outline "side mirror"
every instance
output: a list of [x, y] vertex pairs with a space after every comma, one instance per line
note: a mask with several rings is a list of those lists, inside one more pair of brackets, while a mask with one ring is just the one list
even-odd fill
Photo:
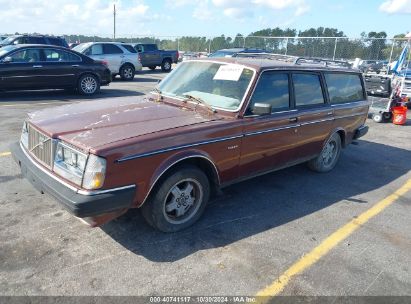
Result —
[[272, 108], [273, 107], [269, 104], [263, 103], [256, 103], [253, 105], [252, 112], [255, 115], [267, 115], [271, 114]]
[[2, 63], [11, 63], [13, 61], [12, 57], [6, 56], [8, 57], [5, 57], [2, 61]]

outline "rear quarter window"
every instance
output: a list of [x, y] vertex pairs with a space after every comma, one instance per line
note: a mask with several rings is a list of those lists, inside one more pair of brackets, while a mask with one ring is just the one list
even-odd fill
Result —
[[137, 51], [132, 47], [134, 46], [128, 45], [122, 45], [122, 47], [123, 47], [128, 51], [131, 53], [137, 53]]
[[334, 73], [325, 73], [325, 78], [327, 86], [329, 96], [331, 104], [337, 104], [351, 102], [359, 101], [365, 99], [364, 92], [360, 75], [356, 74]]

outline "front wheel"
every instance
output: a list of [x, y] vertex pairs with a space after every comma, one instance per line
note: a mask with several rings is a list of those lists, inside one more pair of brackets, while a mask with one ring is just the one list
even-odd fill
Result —
[[80, 94], [89, 96], [94, 94], [98, 92], [100, 89], [100, 83], [98, 78], [94, 75], [90, 74], [86, 74], [86, 75], [81, 76], [78, 83], [78, 90]]
[[166, 177], [160, 185], [156, 186], [146, 203], [142, 207], [142, 213], [147, 222], [152, 226], [163, 232], [175, 232], [189, 227], [199, 219], [204, 211], [210, 195], [210, 185], [207, 177], [199, 168], [192, 166], [185, 166], [180, 168], [175, 172]]
[[341, 151], [341, 139], [338, 133], [334, 133], [325, 144], [321, 153], [318, 157], [308, 162], [308, 165], [311, 170], [322, 173], [329, 172], [334, 168], [338, 161]]

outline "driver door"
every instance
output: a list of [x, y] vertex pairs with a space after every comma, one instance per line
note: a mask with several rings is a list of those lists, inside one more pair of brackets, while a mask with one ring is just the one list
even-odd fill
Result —
[[[247, 177], [257, 175], [286, 166], [295, 161], [297, 142], [297, 131], [298, 124], [295, 111], [292, 106], [290, 84], [290, 76], [288, 72], [266, 71], [260, 77], [250, 101], [249, 107], [244, 118], [243, 129], [244, 134], [241, 151], [240, 166], [240, 177]], [[264, 115], [253, 115], [253, 107], [256, 103], [267, 104], [271, 105], [271, 113]]]

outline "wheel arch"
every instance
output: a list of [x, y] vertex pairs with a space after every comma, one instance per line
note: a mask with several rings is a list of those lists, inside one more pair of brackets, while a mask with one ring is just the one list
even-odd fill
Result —
[[132, 62], [126, 61], [122, 63], [119, 68], [119, 74], [121, 70], [124, 66], [129, 65], [135, 70], [136, 70], [136, 67], [135, 66]]
[[152, 176], [150, 182], [149, 189], [143, 200], [139, 205], [140, 207], [145, 203], [155, 187], [160, 184], [162, 180], [167, 177], [170, 172], [174, 169], [180, 166], [187, 165], [193, 165], [197, 167], [205, 173], [209, 181], [212, 192], [216, 191], [220, 185], [220, 175], [217, 167], [209, 155], [198, 151], [193, 152], [187, 152], [172, 156], [164, 161], [162, 163], [157, 169]]
[[346, 137], [347, 137], [346, 130], [341, 127], [334, 129], [325, 140], [323, 143], [323, 147], [324, 146], [326, 142], [330, 139], [333, 134], [338, 134], [340, 136], [341, 142], [342, 147], [345, 148], [348, 143], [347, 144]]
[[85, 75], [92, 75], [96, 77], [97, 77], [98, 81], [101, 82], [101, 78], [99, 74], [93, 71], [83, 71], [78, 75], [77, 80], [76, 84], [77, 83], [78, 84], [80, 80], [80, 78], [84, 76]]

